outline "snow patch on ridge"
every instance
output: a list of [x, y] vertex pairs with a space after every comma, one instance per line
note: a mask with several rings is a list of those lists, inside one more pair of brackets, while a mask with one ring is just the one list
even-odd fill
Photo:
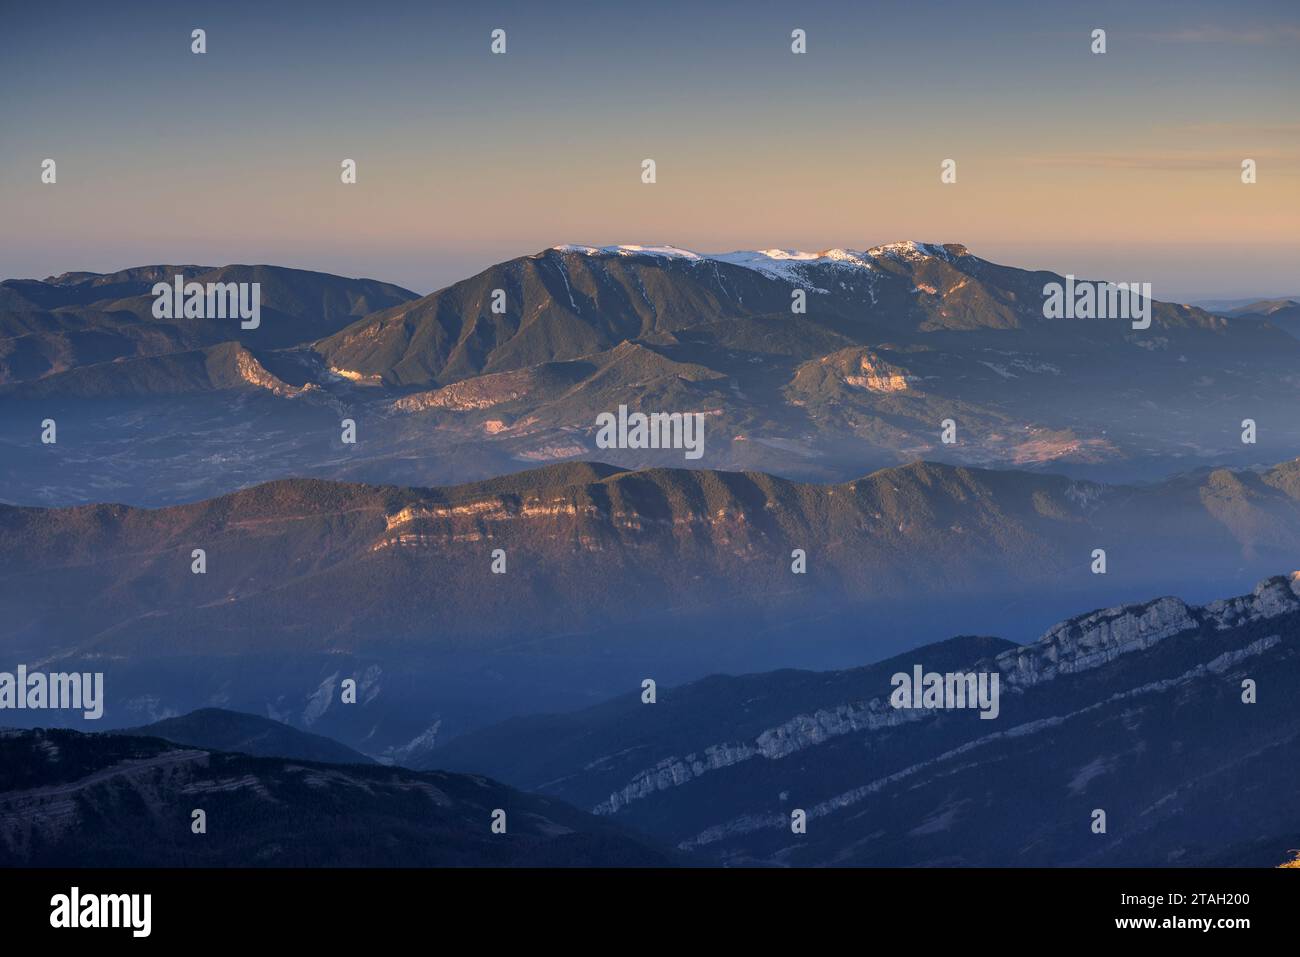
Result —
[[629, 244], [619, 245], [593, 246], [578, 244], [566, 244], [552, 247], [555, 251], [593, 255], [609, 255], [632, 256], [636, 255], [655, 256], [667, 258], [677, 258], [696, 261], [708, 258], [697, 253], [668, 245], [648, 246]]
[[802, 284], [805, 278], [804, 271], [808, 266], [819, 267], [830, 266], [871, 270], [877, 268], [864, 254], [838, 248], [815, 253], [797, 250], [775, 249], [737, 251], [721, 254], [711, 254], [708, 259], [750, 269], [773, 278]]
[[697, 263], [723, 263], [753, 270], [769, 277], [813, 288], [807, 281], [807, 269], [828, 267], [874, 271], [879, 269], [876, 260], [885, 259], [913, 262], [928, 258], [938, 258], [948, 261], [967, 252], [964, 246], [903, 241], [881, 245], [864, 251], [835, 248], [816, 252], [788, 249], [741, 250], [725, 253], [700, 253], [669, 245], [648, 246], [631, 244], [599, 246], [568, 244], [552, 247], [555, 251], [595, 256], [651, 256]]

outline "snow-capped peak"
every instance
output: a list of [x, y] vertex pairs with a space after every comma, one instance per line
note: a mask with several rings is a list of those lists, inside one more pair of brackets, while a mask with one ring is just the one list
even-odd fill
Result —
[[649, 246], [629, 244], [600, 246], [593, 246], [578, 244], [565, 244], [552, 247], [555, 251], [577, 253], [589, 255], [618, 255], [625, 256], [640, 255], [697, 260], [708, 258], [700, 254], [668, 245]]
[[842, 249], [832, 249], [819, 252], [807, 252], [798, 250], [767, 249], [763, 250], [736, 251], [729, 253], [707, 255], [708, 260], [726, 263], [751, 269], [771, 277], [803, 284], [806, 267], [827, 265], [870, 270], [876, 268], [864, 254]]
[[876, 268], [875, 259], [890, 258], [896, 260], [913, 261], [933, 257], [951, 260], [954, 255], [965, 254], [965, 247], [905, 241], [875, 246], [865, 252], [836, 248], [815, 252], [776, 248], [757, 250], [742, 250], [725, 253], [700, 253], [669, 245], [648, 246], [631, 244], [604, 246], [569, 244], [552, 247], [556, 251], [589, 255], [652, 256], [696, 262], [718, 262], [751, 269], [771, 277], [802, 283], [806, 266], [828, 266], [871, 270]]
[[898, 259], [913, 260], [932, 257], [950, 260], [955, 249], [957, 256], [967, 253], [965, 247], [957, 244], [945, 244], [923, 243], [910, 240], [885, 244], [873, 247], [867, 251], [866, 255], [876, 258], [888, 256]]

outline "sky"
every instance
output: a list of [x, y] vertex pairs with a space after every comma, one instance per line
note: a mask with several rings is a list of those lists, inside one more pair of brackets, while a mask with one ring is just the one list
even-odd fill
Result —
[[[0, 0], [0, 277], [28, 277], [163, 262], [265, 262], [392, 281], [424, 294], [500, 261], [563, 243], [673, 245], [712, 253], [746, 248], [859, 249], [890, 241], [958, 242], [996, 262], [1121, 281], [1152, 281], [1155, 298], [1177, 301], [1300, 294], [1300, 2], [1113, 2], [748, 2], [361, 3], [313, 2], [24, 3]], [[189, 52], [195, 27], [207, 30], [207, 54]], [[1241, 161], [1257, 160], [1258, 182], [1241, 184]], [[506, 54], [489, 52], [492, 29], [506, 30]], [[343, 159], [357, 161], [357, 184], [339, 181]], [[939, 182], [944, 159], [957, 160], [957, 183]], [[41, 161], [57, 162], [57, 184], [41, 183]], [[806, 30], [807, 54], [790, 52], [794, 28]], [[1106, 29], [1107, 53], [1090, 52], [1094, 28]], [[644, 158], [656, 160], [657, 183], [640, 182]]]

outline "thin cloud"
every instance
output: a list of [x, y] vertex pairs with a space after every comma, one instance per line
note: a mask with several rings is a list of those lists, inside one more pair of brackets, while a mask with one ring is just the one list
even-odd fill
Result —
[[1138, 151], [1123, 153], [1047, 154], [1023, 157], [1023, 161], [1032, 166], [1070, 168], [1122, 169], [1137, 169], [1161, 171], [1210, 171], [1239, 170], [1243, 159], [1249, 157], [1261, 162], [1267, 161], [1273, 168], [1290, 168], [1300, 166], [1300, 153], [1255, 150], [1244, 153], [1229, 154], [1222, 152], [1166, 152]]
[[1224, 135], [1236, 138], [1250, 136], [1289, 137], [1300, 136], [1300, 123], [1276, 123], [1206, 122], [1204, 123], [1164, 124], [1156, 126], [1154, 130], [1161, 134], [1183, 134], [1199, 136], [1214, 135]]
[[1201, 26], [1153, 34], [1152, 39], [1160, 42], [1194, 44], [1255, 45], [1267, 45], [1300, 43], [1300, 25], [1285, 24], [1247, 29], [1212, 26]]

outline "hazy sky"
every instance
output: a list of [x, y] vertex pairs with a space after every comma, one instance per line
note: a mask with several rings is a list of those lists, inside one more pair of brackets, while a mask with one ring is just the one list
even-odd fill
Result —
[[[1055, 3], [800, 2], [306, 3], [55, 3], [0, 5], [0, 276], [39, 276], [76, 269], [107, 270], [151, 262], [267, 262], [390, 280], [424, 293], [497, 261], [565, 242], [671, 244], [708, 252], [757, 247], [859, 248], [899, 239], [964, 243], [988, 259], [1118, 280], [1150, 281], [1162, 300], [1300, 293], [1300, 4], [1292, 2]], [[1258, 184], [1241, 185], [1239, 164], [1247, 156], [1259, 162]], [[941, 185], [938, 166], [947, 157], [958, 163], [958, 183]], [[489, 32], [507, 30], [507, 55], [489, 53]], [[208, 53], [190, 53], [190, 30], [207, 29]], [[339, 182], [344, 157], [358, 161], [358, 184]], [[790, 53], [790, 31], [807, 30], [808, 54]], [[39, 182], [44, 157], [57, 159], [57, 185]], [[1107, 54], [1090, 53], [1090, 32], [1107, 29]], [[642, 185], [640, 163], [655, 158], [659, 182]]]

